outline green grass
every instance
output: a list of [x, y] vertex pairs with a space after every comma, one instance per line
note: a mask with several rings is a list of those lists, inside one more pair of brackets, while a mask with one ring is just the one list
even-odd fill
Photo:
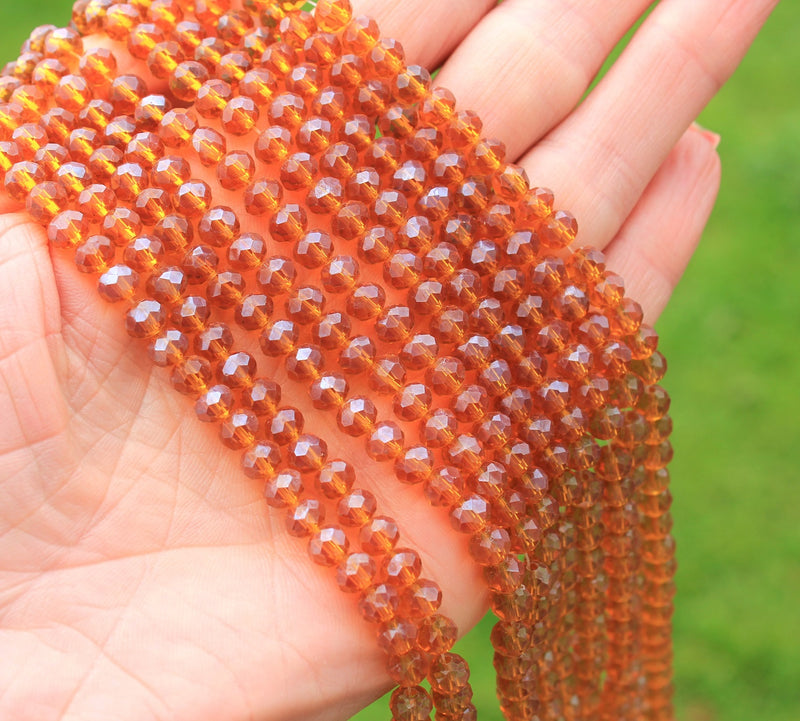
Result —
[[[782, 3], [736, 75], [702, 116], [702, 123], [722, 135], [723, 185], [719, 201], [703, 242], [659, 327], [670, 368], [666, 383], [673, 397], [675, 460], [673, 465], [675, 530], [679, 544], [679, 592], [675, 622], [678, 718], [688, 721], [797, 721], [800, 717], [800, 423], [800, 78], [800, 3]], [[29, 28], [43, 22], [64, 23], [67, 4], [59, 0], [27, 0], [0, 4], [0, 55], [10, 59]], [[500, 719], [494, 700], [487, 620], [461, 643], [472, 662], [477, 699], [484, 721]], [[360, 721], [371, 721], [388, 717], [384, 700], [355, 717]]]

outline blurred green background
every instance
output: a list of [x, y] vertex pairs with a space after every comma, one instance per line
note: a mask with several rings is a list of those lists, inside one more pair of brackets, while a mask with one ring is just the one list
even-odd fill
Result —
[[[683, 721], [798, 721], [800, 717], [800, 1], [783, 0], [739, 70], [701, 117], [701, 123], [722, 135], [723, 182], [719, 201], [702, 243], [658, 328], [671, 369], [665, 382], [673, 397], [675, 461], [672, 467], [675, 529], [679, 544], [679, 591], [675, 621], [677, 708]], [[19, 44], [33, 26], [47, 22], [65, 24], [70, 4], [64, 0], [0, 0], [0, 49], [3, 62], [16, 56]], [[502, 719], [494, 701], [488, 618], [462, 642], [462, 650], [472, 660], [477, 705], [485, 721]], [[389, 713], [384, 699], [355, 717], [360, 721], [384, 720]]]

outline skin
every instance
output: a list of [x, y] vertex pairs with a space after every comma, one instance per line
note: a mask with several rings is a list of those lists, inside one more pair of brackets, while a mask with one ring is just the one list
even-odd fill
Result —
[[[118, 309], [98, 301], [92, 279], [79, 275], [66, 255], [50, 251], [42, 230], [5, 197], [0, 207], [0, 717], [28, 721], [156, 720], [344, 719], [389, 687], [372, 631], [329, 575], [309, 562], [304, 545], [286, 534], [280, 514], [265, 507], [260, 485], [242, 477], [237, 458], [216, 440], [216, 429], [197, 423], [186, 403], [123, 330]], [[485, 135], [508, 139], [509, 157], [520, 161], [534, 183], [553, 188], [559, 207], [569, 208], [581, 222], [580, 242], [606, 249], [610, 265], [628, 280], [628, 294], [640, 300], [651, 323], [658, 317], [700, 238], [719, 187], [718, 137], [691, 123], [735, 68], [777, 0], [663, 0], [638, 29], [629, 47], [583, 104], [579, 101], [611, 49], [650, 4], [643, 0], [505, 0], [499, 7], [487, 0], [359, 0], [354, 10], [376, 16], [384, 35], [402, 39], [408, 62], [443, 67], [437, 81], [483, 117]], [[486, 610], [486, 597], [462, 539], [451, 531], [446, 515], [429, 508], [417, 488], [398, 487], [383, 469], [347, 448], [362, 484], [377, 493], [381, 510], [399, 521], [404, 543], [421, 551], [425, 571], [445, 590], [444, 610], [466, 631]], [[310, 406], [305, 416], [321, 436], [331, 435], [331, 416], [317, 417]]]

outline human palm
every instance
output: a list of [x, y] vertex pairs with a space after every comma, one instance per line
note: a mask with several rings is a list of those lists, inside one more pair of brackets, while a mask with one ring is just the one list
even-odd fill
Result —
[[[309, 562], [304, 545], [287, 535], [281, 517], [265, 507], [260, 486], [242, 475], [237, 458], [218, 443], [214, 429], [196, 422], [186, 400], [173, 392], [163, 371], [152, 367], [142, 347], [124, 332], [117, 309], [98, 300], [92, 283], [77, 273], [71, 260], [48, 248], [44, 232], [7, 199], [0, 203], [0, 465], [0, 716], [19, 719], [218, 719], [342, 719], [387, 687], [373, 633], [327, 575]], [[559, 206], [571, 208], [581, 223], [580, 241], [607, 249], [610, 264], [628, 278], [628, 293], [641, 301], [650, 322], [659, 314], [699, 238], [716, 194], [719, 168], [714, 136], [688, 125], [737, 63], [776, 0], [664, 0], [638, 32], [628, 50], [583, 104], [576, 104], [612, 47], [650, 3], [642, 0], [551, 3], [547, 0], [508, 0], [490, 13], [490, 0], [359, 1], [354, 10], [376, 16], [385, 34], [402, 40], [409, 62], [444, 66], [437, 80], [484, 118], [486, 134], [500, 136], [536, 184], [553, 187]], [[466, 630], [486, 607], [481, 581], [462, 542], [413, 487], [398, 487], [358, 449], [342, 448], [385, 512], [400, 521], [404, 542], [421, 551], [426, 572], [444, 589], [444, 611]], [[293, 399], [320, 436], [336, 435], [330, 416]]]

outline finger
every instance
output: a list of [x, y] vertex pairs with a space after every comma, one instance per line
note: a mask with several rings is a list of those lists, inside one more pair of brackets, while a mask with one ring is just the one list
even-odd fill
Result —
[[641, 302], [648, 323], [654, 323], [669, 299], [699, 241], [714, 204], [720, 185], [720, 163], [716, 148], [719, 138], [693, 125], [680, 140], [645, 191], [629, 218], [606, 250], [609, 265], [627, 280], [627, 294]]
[[621, 37], [650, 4], [649, 0], [576, 0], [554, 3], [550, 0], [506, 0], [484, 18], [444, 65], [436, 82], [452, 90], [462, 106], [477, 111], [484, 123], [484, 135], [506, 140], [509, 158], [516, 159], [546, 132], [564, 118], [578, 102], [606, 58]]
[[735, 69], [777, 0], [711, 0], [700, 4], [693, 0], [667, 0], [646, 20], [614, 67], [584, 103], [521, 161], [535, 183], [542, 182], [555, 190], [559, 205], [569, 208], [581, 222], [580, 242], [604, 247], [614, 236], [655, 173], [687, 127]]
[[382, 36], [394, 38], [401, 42], [409, 64], [418, 64], [431, 69], [441, 64], [492, 6], [496, 4], [496, 0], [423, 0], [353, 0], [354, 15], [365, 14], [375, 18], [381, 29]]

